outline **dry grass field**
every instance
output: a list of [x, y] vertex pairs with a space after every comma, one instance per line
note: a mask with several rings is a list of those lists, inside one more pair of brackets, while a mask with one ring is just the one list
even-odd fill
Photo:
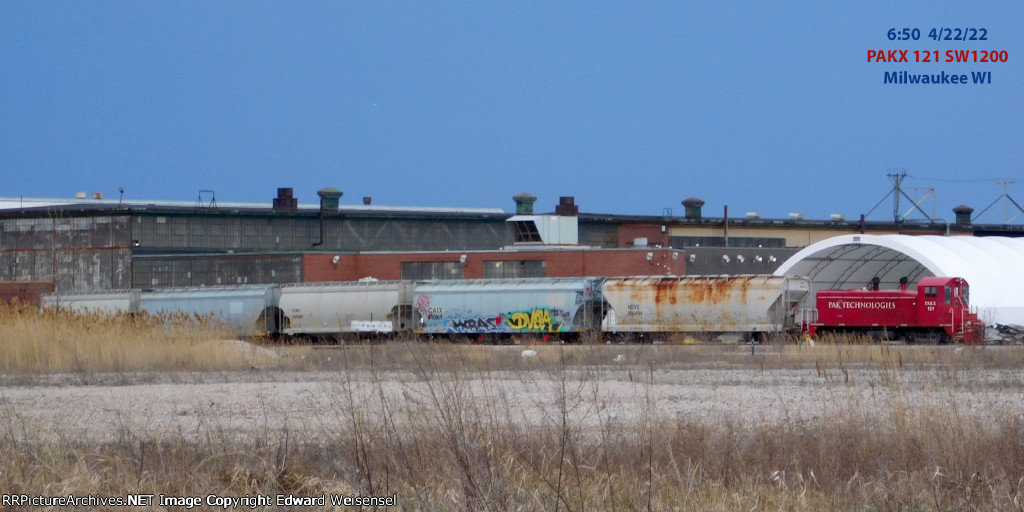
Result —
[[[8, 495], [121, 497], [138, 494], [201, 498], [196, 510], [218, 510], [205, 497], [271, 497], [274, 503], [256, 509], [495, 510], [852, 510], [1023, 510], [1024, 504], [1024, 351], [1020, 347], [876, 346], [842, 340], [815, 345], [725, 346], [476, 346], [395, 342], [371, 345], [323, 347], [244, 344], [204, 318], [132, 318], [48, 313], [17, 306], [0, 309], [0, 491]], [[277, 505], [278, 496], [394, 497], [395, 506]], [[187, 510], [184, 501], [157, 500], [139, 510]], [[0, 510], [68, 510], [74, 507], [0, 504]]]

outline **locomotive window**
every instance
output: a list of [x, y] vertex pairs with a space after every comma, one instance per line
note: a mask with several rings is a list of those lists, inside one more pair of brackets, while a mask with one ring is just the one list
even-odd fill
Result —
[[924, 294], [926, 298], [929, 297], [936, 297], [937, 295], [937, 287], [928, 286], [924, 288]]
[[945, 304], [947, 304], [948, 305], [952, 303], [952, 289], [951, 285], [946, 285], [945, 288]]
[[965, 306], [969, 304], [969, 287], [967, 284], [963, 284], [961, 290], [961, 296], [962, 302]]

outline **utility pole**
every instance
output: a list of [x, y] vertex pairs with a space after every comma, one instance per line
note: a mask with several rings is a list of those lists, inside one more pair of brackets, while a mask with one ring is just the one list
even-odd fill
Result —
[[[1014, 179], [1008, 179], [1006, 178], [996, 181], [996, 184], [1001, 185], [1004, 193], [973, 217], [972, 221], [976, 220], [993, 206], [1001, 200], [1004, 200], [1004, 214], [1003, 223], [1008, 224], [1024, 213], [1024, 209], [1008, 194], [1008, 187], [1016, 182]], [[1019, 211], [1011, 219], [1009, 216], [1009, 204], [1012, 204]]]
[[[893, 196], [893, 219], [895, 223], [901, 223], [905, 222], [905, 217], [915, 210], [919, 212], [929, 221], [933, 223], [937, 221], [933, 216], [929, 216], [925, 211], [920, 208], [920, 203], [929, 196], [927, 194], [920, 200], [916, 201], [904, 192], [902, 188], [902, 182], [908, 175], [905, 169], [899, 169], [898, 172], [888, 172], [887, 175], [893, 182], [894, 186], [865, 216], [869, 215], [885, 201], [890, 195]], [[900, 213], [900, 200], [901, 196], [905, 198], [913, 204], [904, 215]]]

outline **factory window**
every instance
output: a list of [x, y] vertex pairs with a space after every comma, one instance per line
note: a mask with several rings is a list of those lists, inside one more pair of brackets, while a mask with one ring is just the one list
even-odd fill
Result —
[[599, 247], [608, 247], [610, 248], [617, 247], [618, 238], [616, 228], [598, 224], [580, 223], [578, 237], [580, 244]]
[[542, 260], [518, 260], [516, 261], [484, 261], [483, 266], [483, 278], [513, 278], [546, 277], [546, 262]]
[[402, 280], [430, 280], [459, 279], [463, 279], [463, 265], [459, 262], [402, 262], [401, 267]]
[[670, 246], [674, 248], [699, 247], [727, 247], [740, 248], [744, 247], [749, 248], [785, 248], [785, 238], [747, 237], [729, 237], [727, 243], [725, 237], [673, 236], [670, 239]]

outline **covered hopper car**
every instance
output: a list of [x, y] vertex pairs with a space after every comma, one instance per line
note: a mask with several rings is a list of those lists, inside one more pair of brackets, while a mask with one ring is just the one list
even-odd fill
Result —
[[820, 290], [817, 295], [815, 317], [806, 327], [809, 335], [828, 333], [862, 333], [881, 340], [902, 339], [908, 341], [945, 342], [958, 341], [970, 344], [984, 343], [985, 327], [969, 304], [969, 286], [966, 280], [958, 277], [927, 277], [921, 279], [915, 289], [908, 289], [908, 281], [902, 278], [899, 290], [880, 290], [877, 278], [864, 290]]
[[735, 275], [730, 276], [642, 277], [608, 278], [603, 280], [602, 294], [607, 305], [602, 330], [613, 335], [649, 338], [656, 333], [682, 333], [694, 336], [698, 339], [746, 341], [762, 339], [771, 334], [796, 334], [801, 326], [796, 317], [811, 286], [807, 278], [769, 275]]
[[569, 340], [577, 338], [583, 332], [599, 329], [602, 310], [600, 278], [530, 278], [526, 279], [492, 279], [435, 281], [418, 283], [415, 287], [415, 308], [419, 318], [417, 332], [429, 335], [447, 335], [497, 340], [510, 339], [516, 336], [545, 336]]
[[285, 316], [284, 326], [281, 332], [288, 335], [336, 335], [391, 334], [410, 331], [414, 325], [411, 307], [414, 283], [410, 281], [359, 281], [353, 282], [304, 283], [283, 285], [280, 289], [280, 306]]
[[43, 307], [60, 307], [80, 312], [136, 314], [142, 312], [155, 314], [180, 312], [189, 315], [203, 315], [231, 326], [240, 337], [253, 337], [276, 334], [282, 327], [283, 317], [278, 306], [280, 298], [280, 288], [274, 285], [246, 285], [188, 288], [172, 288], [157, 290], [141, 290], [137, 289], [65, 295], [54, 293], [43, 295]]
[[229, 325], [242, 337], [253, 337], [275, 333], [280, 330], [282, 318], [278, 305], [281, 293], [279, 287], [266, 285], [243, 285], [237, 286], [191, 288], [177, 288], [158, 290], [143, 290], [138, 295], [138, 310], [150, 313], [175, 312], [206, 316]]

